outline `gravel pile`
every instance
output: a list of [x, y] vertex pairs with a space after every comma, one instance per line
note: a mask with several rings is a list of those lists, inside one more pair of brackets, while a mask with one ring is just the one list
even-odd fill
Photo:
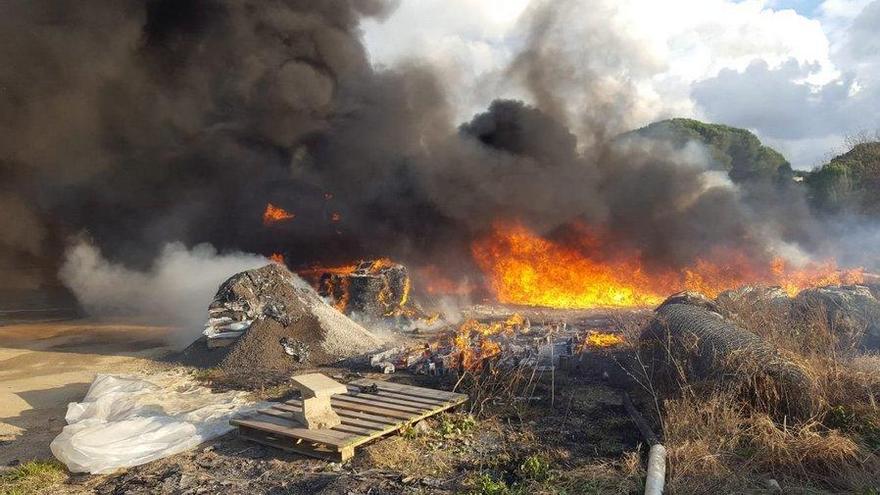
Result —
[[217, 367], [231, 385], [254, 386], [286, 378], [298, 369], [324, 365], [374, 350], [382, 345], [382, 340], [326, 303], [314, 289], [281, 265], [273, 263], [258, 269], [246, 271], [235, 275], [222, 284], [209, 308], [209, 324], [205, 335], [218, 335], [211, 325], [219, 321], [223, 326], [241, 322], [245, 329], [225, 346], [210, 348], [206, 336], [191, 344], [183, 353], [182, 360], [185, 364], [201, 367]]

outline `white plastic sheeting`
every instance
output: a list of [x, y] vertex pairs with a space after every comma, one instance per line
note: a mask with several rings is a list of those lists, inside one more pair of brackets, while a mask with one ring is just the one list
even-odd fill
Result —
[[230, 419], [237, 414], [248, 412], [266, 405], [249, 403], [244, 392], [211, 393], [207, 388], [196, 385], [190, 378], [179, 376], [157, 376], [148, 381], [134, 377], [98, 374], [82, 402], [69, 404], [65, 418], [68, 424], [50, 445], [52, 453], [73, 472], [105, 473], [142, 464], [187, 450], [231, 430]]

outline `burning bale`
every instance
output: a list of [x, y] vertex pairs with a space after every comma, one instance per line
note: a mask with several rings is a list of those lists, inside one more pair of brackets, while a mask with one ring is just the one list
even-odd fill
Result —
[[354, 265], [329, 268], [316, 268], [299, 272], [305, 277], [311, 280], [320, 295], [330, 300], [334, 307], [347, 314], [357, 314], [371, 319], [394, 318], [412, 319], [425, 316], [419, 308], [414, 305], [410, 299], [411, 281], [406, 267], [385, 258], [374, 260], [362, 261]]
[[383, 343], [380, 339], [323, 301], [315, 290], [281, 265], [273, 263], [258, 269], [245, 271], [235, 275], [222, 284], [209, 308], [209, 318], [204, 338], [191, 345], [184, 353], [184, 361], [201, 366], [217, 366], [234, 382], [246, 384], [273, 380], [275, 377], [286, 376], [299, 367], [327, 364], [378, 348]]
[[[657, 308], [653, 319], [643, 332], [640, 339], [645, 344], [645, 362], [653, 378], [665, 378], [674, 383], [690, 379], [715, 381], [718, 385], [735, 387], [761, 408], [778, 415], [804, 419], [812, 416], [817, 409], [815, 386], [812, 379], [802, 367], [780, 355], [774, 347], [758, 336], [727, 321], [707, 303], [712, 301], [694, 294], [679, 294], [672, 297]], [[692, 304], [688, 301], [697, 301], [703, 304]]]

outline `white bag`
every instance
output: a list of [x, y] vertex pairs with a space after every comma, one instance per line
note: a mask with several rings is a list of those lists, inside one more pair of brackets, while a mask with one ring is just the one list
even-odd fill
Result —
[[184, 451], [232, 430], [229, 420], [237, 414], [254, 410], [267, 404], [248, 404], [245, 392], [212, 393], [206, 388], [195, 385], [187, 379], [159, 379], [163, 386], [137, 378], [98, 374], [82, 402], [69, 404], [65, 418], [68, 424], [50, 445], [52, 453], [73, 472], [86, 472], [96, 474], [110, 473], [118, 469], [142, 464]]

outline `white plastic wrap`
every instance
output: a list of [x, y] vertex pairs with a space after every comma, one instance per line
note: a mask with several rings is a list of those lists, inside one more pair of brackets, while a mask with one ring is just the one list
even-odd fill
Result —
[[188, 378], [166, 377], [149, 382], [139, 378], [100, 374], [95, 379], [82, 402], [69, 404], [65, 418], [68, 424], [50, 445], [52, 453], [73, 472], [108, 473], [118, 469], [142, 464], [187, 450], [231, 430], [230, 419], [237, 414], [253, 410], [266, 405], [249, 403], [244, 392], [211, 393], [208, 389], [195, 385]]

